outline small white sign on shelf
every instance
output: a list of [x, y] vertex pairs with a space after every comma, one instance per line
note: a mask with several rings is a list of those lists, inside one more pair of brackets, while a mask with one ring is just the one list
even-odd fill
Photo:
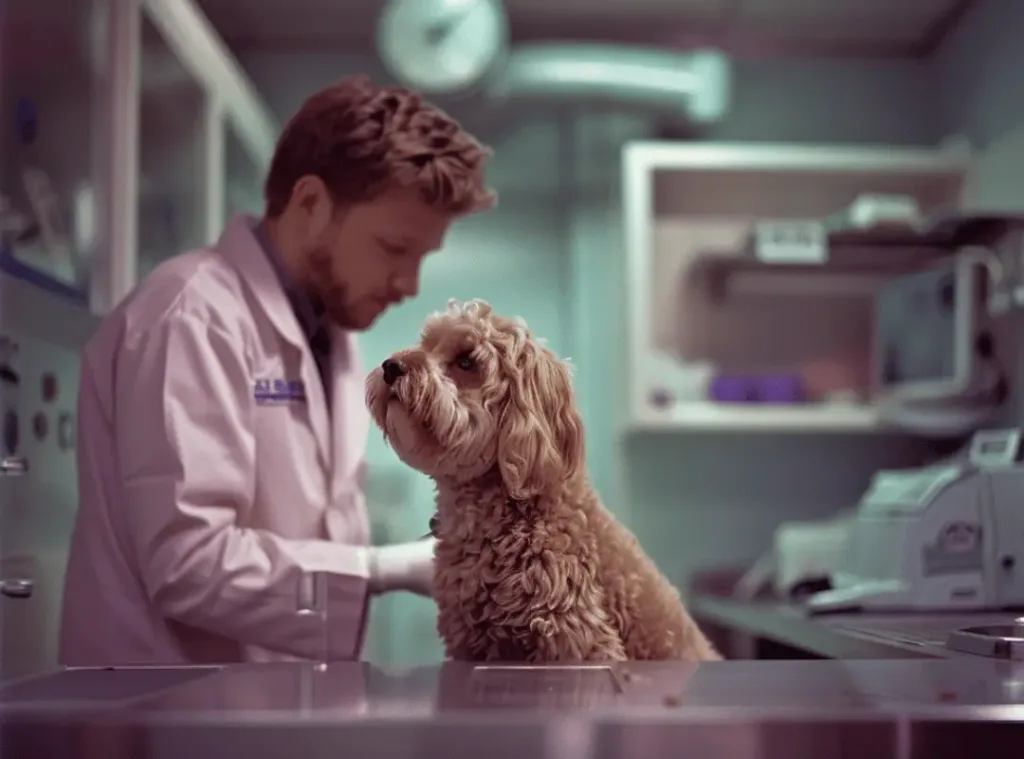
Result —
[[825, 264], [828, 260], [828, 236], [823, 224], [819, 221], [783, 220], [767, 220], [756, 223], [754, 237], [756, 259], [762, 262], [776, 264]]

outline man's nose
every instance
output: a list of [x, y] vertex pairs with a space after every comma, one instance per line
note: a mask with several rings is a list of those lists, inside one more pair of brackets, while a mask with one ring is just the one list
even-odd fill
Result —
[[419, 284], [420, 276], [419, 267], [417, 266], [416, 270], [405, 273], [395, 279], [393, 283], [395, 288], [403, 298], [412, 298], [417, 296], [419, 291]]
[[381, 366], [385, 383], [389, 386], [393, 385], [395, 381], [407, 373], [405, 365], [401, 362], [392, 358], [388, 358], [383, 362]]

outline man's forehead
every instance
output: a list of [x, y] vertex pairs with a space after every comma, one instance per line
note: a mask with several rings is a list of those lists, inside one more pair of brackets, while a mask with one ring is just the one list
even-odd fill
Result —
[[404, 221], [408, 224], [440, 223], [449, 224], [454, 218], [451, 214], [431, 205], [422, 198], [419, 193], [408, 189], [399, 189], [387, 191], [377, 196], [371, 204], [376, 215], [382, 217], [389, 217], [397, 223]]

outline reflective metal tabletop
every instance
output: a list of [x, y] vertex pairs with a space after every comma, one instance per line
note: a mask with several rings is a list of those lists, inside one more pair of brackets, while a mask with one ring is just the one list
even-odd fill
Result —
[[363, 664], [237, 666], [201, 669], [70, 670], [0, 688], [0, 749], [19, 747], [11, 756], [182, 757], [197, 759], [219, 752], [254, 759], [275, 756], [385, 757], [536, 756], [593, 759], [686, 752], [697, 757], [817, 757], [845, 756], [940, 757], [968, 744], [972, 756], [985, 756], [986, 741], [1020, 751], [1024, 743], [1024, 665], [1018, 662], [967, 657], [943, 660], [827, 661], [738, 661], [703, 664], [641, 663], [610, 667], [518, 667], [449, 665], [393, 672]]

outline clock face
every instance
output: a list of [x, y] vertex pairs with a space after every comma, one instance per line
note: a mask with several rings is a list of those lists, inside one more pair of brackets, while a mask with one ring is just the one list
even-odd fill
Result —
[[392, 0], [384, 10], [378, 29], [380, 54], [389, 72], [404, 84], [428, 93], [449, 94], [469, 88], [486, 76], [505, 51], [507, 43], [507, 18], [500, 0]]

